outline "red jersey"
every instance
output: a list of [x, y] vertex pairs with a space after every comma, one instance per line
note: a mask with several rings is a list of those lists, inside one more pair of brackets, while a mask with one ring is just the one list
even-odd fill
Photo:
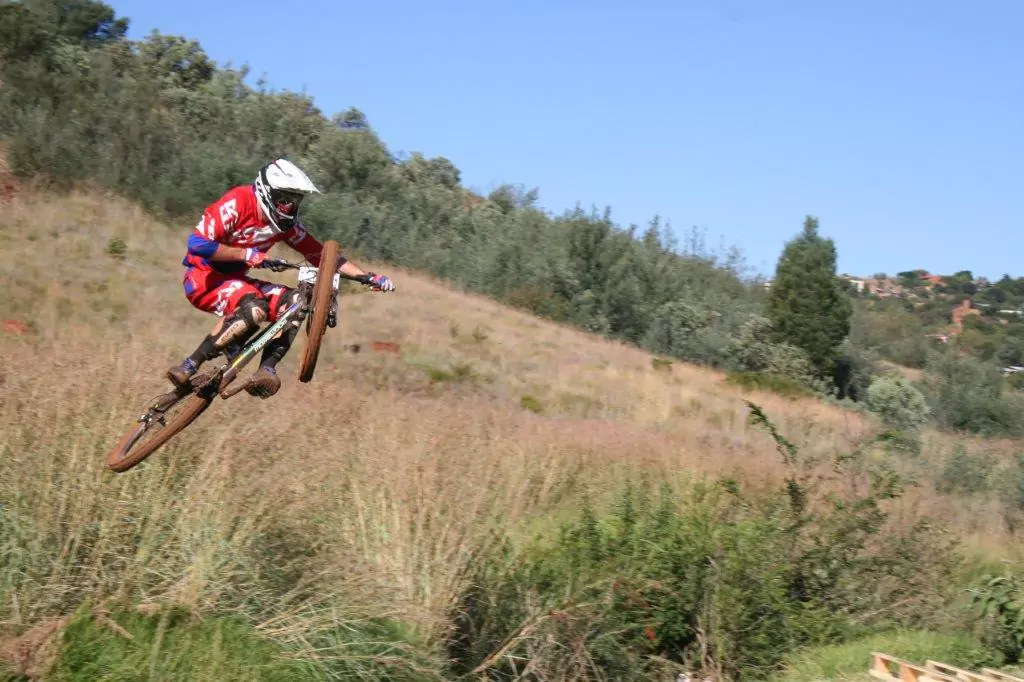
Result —
[[251, 184], [232, 188], [218, 200], [208, 206], [188, 239], [188, 249], [182, 263], [191, 267], [234, 275], [244, 276], [250, 268], [244, 261], [209, 261], [219, 244], [243, 248], [254, 248], [267, 253], [276, 242], [284, 241], [301, 254], [315, 266], [319, 265], [322, 244], [315, 238], [298, 222], [291, 228], [282, 232], [275, 231], [260, 211], [254, 189]]

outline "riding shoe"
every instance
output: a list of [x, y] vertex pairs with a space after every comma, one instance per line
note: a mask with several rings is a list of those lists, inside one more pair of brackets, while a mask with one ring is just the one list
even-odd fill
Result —
[[282, 384], [273, 368], [267, 367], [262, 367], [247, 381], [246, 390], [250, 395], [266, 399], [276, 394]]
[[166, 377], [174, 384], [176, 388], [181, 388], [188, 385], [190, 378], [195, 374], [198, 369], [198, 365], [190, 358], [186, 358], [183, 362], [170, 368], [166, 373]]

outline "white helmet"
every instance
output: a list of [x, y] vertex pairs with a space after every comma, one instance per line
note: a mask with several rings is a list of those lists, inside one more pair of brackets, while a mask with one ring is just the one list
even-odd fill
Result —
[[258, 201], [273, 228], [278, 231], [288, 230], [295, 224], [302, 199], [307, 195], [319, 192], [305, 173], [292, 163], [284, 159], [278, 159], [261, 168], [254, 182], [255, 193]]

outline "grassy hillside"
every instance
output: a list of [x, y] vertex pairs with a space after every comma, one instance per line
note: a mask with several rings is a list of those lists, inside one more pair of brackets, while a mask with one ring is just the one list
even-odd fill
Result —
[[[827, 458], [854, 450], [879, 429], [867, 417], [811, 399], [740, 390], [720, 372], [679, 363], [666, 365], [643, 351], [536, 318], [387, 264], [365, 263], [393, 276], [399, 291], [388, 296], [352, 289], [341, 301], [341, 324], [326, 337], [317, 376], [308, 386], [294, 381], [295, 352], [283, 362], [284, 387], [270, 402], [242, 396], [218, 402], [191, 428], [136, 469], [118, 476], [105, 469], [104, 454], [146, 398], [165, 389], [162, 371], [201, 340], [213, 319], [191, 308], [180, 291], [180, 257], [189, 225], [163, 226], [121, 199], [93, 193], [59, 197], [24, 194], [3, 208], [0, 229], [6, 256], [0, 263], [0, 319], [15, 321], [0, 336], [0, 502], [0, 622], [11, 638], [82, 608], [92, 614], [163, 613], [168, 604], [194, 616], [237, 615], [284, 653], [333, 676], [401, 674], [413, 679], [443, 676], [458, 605], [504, 539], [558, 538], [557, 528], [578, 518], [581, 507], [612, 510], [626, 479], [650, 478], [677, 486], [683, 505], [700, 479], [733, 481], [744, 494], [773, 490], [793, 474], [764, 430], [750, 425], [746, 399], [754, 400], [805, 456]], [[906, 538], [920, 518], [931, 518], [988, 559], [1011, 552], [1006, 504], [993, 482], [1012, 469], [1015, 443], [963, 440], [926, 432], [917, 457], [870, 447], [862, 457], [902, 471], [918, 483], [887, 505], [886, 531]], [[992, 459], [988, 484], [973, 491], [941, 490], [942, 474], [957, 457]], [[869, 481], [863, 472], [832, 492], [856, 496]], [[712, 504], [716, 514], [740, 513], [728, 499]], [[398, 344], [399, 353], [373, 351], [375, 340]], [[565, 669], [560, 679], [594, 678], [585, 670]], [[212, 668], [192, 671], [192, 679], [216, 679]], [[930, 618], [930, 626], [955, 619], [951, 612]], [[527, 621], [520, 621], [516, 643], [522, 643]], [[121, 630], [150, 627], [126, 620]], [[501, 639], [488, 652], [501, 658]]]

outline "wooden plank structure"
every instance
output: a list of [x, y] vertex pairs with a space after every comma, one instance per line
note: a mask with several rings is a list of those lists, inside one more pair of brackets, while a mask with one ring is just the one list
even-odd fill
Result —
[[926, 665], [927, 669], [936, 671], [946, 675], [950, 675], [955, 679], [964, 682], [993, 682], [993, 678], [983, 672], [975, 672], [966, 670], [947, 664], [931, 660], [927, 660]]
[[989, 668], [983, 668], [982, 672], [990, 678], [999, 682], [1024, 682], [1024, 678], [1017, 677], [1000, 671]]
[[869, 671], [872, 677], [889, 682], [1024, 682], [1024, 678], [1018, 677], [989, 668], [984, 668], [979, 672], [964, 669], [937, 661], [929, 660], [921, 666], [888, 654], [876, 652], [872, 654], [872, 663]]
[[930, 670], [926, 667], [917, 665], [891, 655], [876, 652], [872, 654], [873, 659], [870, 671], [871, 676], [881, 680], [897, 682], [957, 682], [957, 677], [945, 674], [936, 670]]

